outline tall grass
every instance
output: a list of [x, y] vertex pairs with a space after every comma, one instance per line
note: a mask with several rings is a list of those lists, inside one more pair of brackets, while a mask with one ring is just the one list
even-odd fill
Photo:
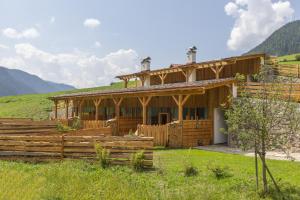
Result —
[[[253, 163], [253, 158], [241, 156], [195, 150], [190, 150], [190, 158], [193, 163], [201, 172], [198, 176], [188, 177], [182, 176], [182, 170], [185, 165], [183, 161], [187, 154], [187, 150], [165, 150], [161, 151], [155, 151], [154, 155], [156, 168], [163, 167], [164, 173], [158, 173], [155, 171], [149, 171], [142, 173], [137, 173], [129, 167], [122, 167], [114, 166], [104, 169], [100, 168], [98, 163], [93, 164], [83, 161], [67, 161], [55, 163], [41, 164], [32, 164], [0, 161], [0, 199], [7, 199], [11, 200], [18, 199], [26, 200], [39, 199], [89, 200], [98, 199], [173, 199], [239, 199], [258, 199], [260, 198], [255, 189], [255, 175]], [[296, 198], [299, 191], [297, 187], [300, 183], [300, 164], [296, 162], [282, 161], [268, 161], [269, 165], [277, 179], [282, 179], [281, 184], [285, 188], [285, 192], [291, 194], [291, 198]], [[223, 179], [216, 179], [207, 168], [207, 164], [213, 162], [217, 165], [230, 167], [233, 176]], [[295, 192], [287, 192], [290, 187]], [[164, 165], [157, 165], [161, 161]]]

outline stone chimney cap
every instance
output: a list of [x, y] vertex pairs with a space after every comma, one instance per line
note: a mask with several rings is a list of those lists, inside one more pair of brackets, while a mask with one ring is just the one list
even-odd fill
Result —
[[142, 59], [141, 63], [149, 62], [150, 64], [151, 60], [151, 57], [147, 57], [143, 59]]
[[193, 46], [189, 48], [188, 51], [190, 53], [196, 53], [197, 49], [196, 46]]

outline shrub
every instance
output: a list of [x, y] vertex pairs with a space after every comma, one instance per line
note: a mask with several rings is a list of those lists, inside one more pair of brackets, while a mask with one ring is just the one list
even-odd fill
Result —
[[139, 151], [139, 152], [132, 154], [131, 161], [131, 165], [134, 171], [136, 171], [140, 172], [144, 170], [144, 167], [143, 162], [145, 158], [145, 156], [144, 151]]
[[71, 127], [75, 130], [77, 130], [81, 128], [81, 121], [79, 117], [74, 117], [73, 121], [72, 122], [72, 126]]
[[95, 144], [95, 149], [97, 157], [97, 158], [99, 161], [100, 165], [102, 168], [106, 168], [108, 167], [110, 163], [109, 162], [109, 157], [110, 153], [109, 150], [108, 150], [104, 148], [99, 144]]
[[233, 175], [229, 172], [229, 168], [227, 166], [221, 167], [223, 166], [214, 165], [210, 165], [212, 164], [208, 165], [208, 169], [212, 172], [217, 179], [221, 179], [225, 178], [230, 177]]
[[198, 175], [198, 169], [191, 164], [189, 165], [185, 165], [184, 174], [186, 177], [189, 177]]
[[57, 126], [57, 130], [60, 132], [67, 132], [72, 130], [73, 129], [68, 126], [64, 125], [61, 123], [60, 122]]
[[193, 164], [191, 160], [191, 148], [190, 148], [187, 155], [185, 156], [184, 161], [184, 176], [188, 177], [192, 176], [196, 176], [198, 174], [198, 170]]
[[295, 56], [295, 60], [298, 61], [300, 61], [300, 54], [299, 54]]
[[134, 134], [133, 130], [131, 128], [128, 133], [129, 136], [133, 136]]

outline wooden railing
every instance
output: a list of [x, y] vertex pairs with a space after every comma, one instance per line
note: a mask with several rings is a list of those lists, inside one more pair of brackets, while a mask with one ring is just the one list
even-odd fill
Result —
[[104, 120], [81, 120], [81, 124], [83, 129], [93, 129], [102, 128], [106, 126], [106, 121]]
[[266, 82], [263, 86], [262, 83], [256, 82], [248, 82], [244, 85], [241, 85], [239, 88], [238, 93], [240, 96], [241, 92], [245, 92], [251, 95], [258, 95], [262, 93], [264, 91], [268, 94], [275, 94], [282, 93], [283, 97], [287, 97], [290, 96], [293, 100], [298, 101], [300, 101], [300, 83], [284, 84], [285, 83], [279, 84], [277, 85], [279, 86], [273, 86], [270, 84], [266, 84]]
[[167, 146], [168, 142], [168, 125], [138, 125], [137, 131], [138, 135], [148, 137], [153, 137], [154, 139], [154, 145], [157, 146]]
[[56, 160], [69, 158], [74, 159], [89, 159], [94, 160], [96, 159], [95, 148], [95, 144], [99, 144], [104, 148], [109, 149], [109, 159], [111, 164], [120, 164], [122, 165], [129, 164], [130, 160], [132, 154], [137, 152], [143, 150], [145, 155], [144, 165], [150, 168], [153, 164], [153, 154], [152, 150], [153, 146], [153, 138], [145, 138], [133, 136], [131, 137], [106, 136], [102, 135], [94, 136], [88, 136], [67, 134], [65, 135], [58, 135], [36, 136], [30, 135], [22, 136], [0, 135], [0, 159], [9, 160], [18, 160], [37, 161]]
[[290, 65], [289, 63], [289, 65], [279, 64], [280, 65], [276, 65], [272, 68], [274, 69], [274, 73], [275, 75], [293, 77], [300, 78], [300, 65], [298, 64], [294, 64]]

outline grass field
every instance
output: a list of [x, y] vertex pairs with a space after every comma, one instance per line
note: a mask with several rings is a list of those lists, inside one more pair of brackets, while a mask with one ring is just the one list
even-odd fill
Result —
[[[98, 87], [94, 88], [80, 89], [69, 91], [60, 92], [44, 94], [21, 95], [13, 96], [0, 97], [0, 117], [18, 117], [33, 118], [37, 120], [41, 120], [48, 119], [50, 110], [52, 110], [53, 102], [47, 99], [48, 97], [56, 95], [69, 93], [80, 92], [94, 91], [99, 90], [111, 89], [115, 89], [122, 88], [124, 84], [121, 82], [112, 84], [111, 86], [106, 86]], [[135, 85], [135, 81], [129, 83], [129, 87]]]
[[[53, 200], [118, 199], [201, 199], [209, 200], [212, 199], [258, 199], [260, 198], [255, 189], [254, 167], [253, 158], [236, 155], [210, 152], [198, 150], [157, 150], [154, 155], [156, 168], [154, 171], [138, 173], [133, 171], [127, 167], [113, 167], [106, 169], [101, 169], [95, 164], [89, 164], [83, 161], [67, 161], [59, 163], [39, 164], [34, 164], [0, 161], [0, 199], [7, 200], [21, 199], [26, 200], [38, 199]], [[300, 186], [300, 163], [285, 161], [280, 161], [270, 160], [268, 163], [276, 178], [281, 179], [280, 184], [286, 195], [289, 194], [291, 199], [300, 199], [300, 189], [295, 186]], [[212, 172], [208, 171], [208, 166], [214, 165], [227, 166], [232, 176], [221, 179], [216, 179]], [[199, 169], [199, 174], [194, 177], [185, 177], [183, 171], [185, 164], [191, 162]], [[266, 199], [272, 199], [271, 195]]]
[[295, 58], [296, 55], [300, 55], [300, 52], [299, 54], [295, 54], [283, 56], [279, 57], [278, 59], [281, 65], [282, 64], [300, 64], [300, 61], [297, 61]]

